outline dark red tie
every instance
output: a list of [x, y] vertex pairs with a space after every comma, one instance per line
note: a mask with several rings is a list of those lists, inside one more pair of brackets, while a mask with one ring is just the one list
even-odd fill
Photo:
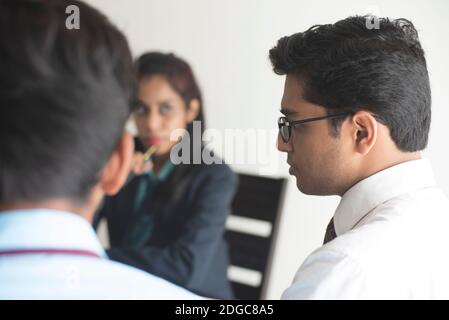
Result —
[[333, 218], [332, 218], [329, 223], [327, 227], [323, 244], [325, 244], [332, 240], [336, 238], [336, 236], [337, 236], [335, 231]]

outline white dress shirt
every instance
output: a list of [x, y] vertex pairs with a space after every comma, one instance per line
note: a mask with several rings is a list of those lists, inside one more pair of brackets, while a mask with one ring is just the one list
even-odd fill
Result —
[[[109, 260], [101, 246], [91, 225], [84, 219], [76, 214], [45, 209], [0, 212], [0, 299], [197, 299], [197, 296], [160, 278], [151, 275], [134, 268]], [[44, 249], [50, 251], [55, 249], [87, 251], [98, 257], [74, 254], [37, 253], [27, 254], [4, 254], [13, 250], [35, 250]]]
[[403, 163], [381, 171], [359, 182], [344, 194], [334, 216], [334, 223], [337, 237], [312, 253], [305, 261], [298, 271], [291, 286], [283, 294], [283, 299], [449, 299], [449, 215], [449, 201], [440, 189], [436, 187], [430, 163], [426, 158]]

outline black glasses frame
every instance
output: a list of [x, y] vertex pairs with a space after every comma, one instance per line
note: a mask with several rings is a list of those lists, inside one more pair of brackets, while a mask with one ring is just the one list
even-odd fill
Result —
[[[322, 120], [326, 120], [346, 117], [352, 114], [352, 112], [347, 112], [343, 113], [324, 116], [319, 117], [309, 118], [293, 121], [288, 121], [286, 117], [284, 116], [280, 117], [278, 120], [279, 133], [284, 143], [288, 143], [291, 137], [291, 133], [292, 127], [301, 124], [313, 122]], [[288, 128], [286, 130], [286, 132], [284, 128]]]

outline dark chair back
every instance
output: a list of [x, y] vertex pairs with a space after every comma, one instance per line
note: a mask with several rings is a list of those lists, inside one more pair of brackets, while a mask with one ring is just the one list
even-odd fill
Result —
[[232, 212], [228, 219], [225, 236], [228, 242], [231, 262], [228, 273], [234, 293], [236, 299], [265, 299], [266, 291], [271, 269], [271, 262], [276, 240], [278, 227], [281, 215], [286, 178], [273, 178], [243, 174], [239, 174], [239, 186], [232, 204]]

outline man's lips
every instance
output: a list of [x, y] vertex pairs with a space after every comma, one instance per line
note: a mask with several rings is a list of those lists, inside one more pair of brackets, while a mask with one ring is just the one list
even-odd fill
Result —
[[289, 169], [289, 174], [293, 175], [294, 173], [294, 169], [295, 168], [291, 167]]
[[293, 175], [295, 170], [295, 168], [291, 163], [291, 162], [287, 160], [287, 164], [290, 166], [289, 170], [289, 174]]

